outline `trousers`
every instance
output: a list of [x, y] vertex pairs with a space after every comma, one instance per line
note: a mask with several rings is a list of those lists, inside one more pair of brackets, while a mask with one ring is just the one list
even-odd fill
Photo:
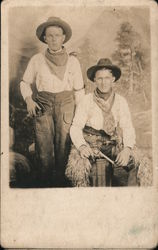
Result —
[[[107, 156], [114, 161], [116, 160], [117, 155], [121, 150], [120, 148], [119, 150], [117, 139], [112, 138], [114, 139], [111, 140], [110, 136], [107, 134], [102, 130], [96, 130], [93, 128], [86, 126], [85, 125], [84, 131], [83, 129], [85, 139], [92, 149], [95, 148], [99, 149], [99, 150]], [[114, 167], [112, 171], [112, 186], [137, 186], [137, 170], [135, 167], [135, 161], [132, 156], [131, 156], [128, 163], [126, 167]]]
[[74, 114], [75, 107], [73, 93], [72, 91], [66, 91], [58, 93], [53, 93], [42, 91], [44, 92], [38, 92], [34, 100], [36, 101], [41, 108], [34, 120], [35, 140], [35, 146], [36, 154], [39, 166], [39, 170], [40, 177], [42, 182], [46, 182], [48, 185], [52, 182], [60, 182], [58, 186], [63, 185], [64, 178], [65, 168], [70, 150], [71, 140], [69, 134], [70, 125], [71, 125]]

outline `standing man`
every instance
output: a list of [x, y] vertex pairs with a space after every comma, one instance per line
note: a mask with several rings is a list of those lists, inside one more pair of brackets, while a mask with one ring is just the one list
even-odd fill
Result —
[[108, 58], [103, 58], [99, 60], [98, 64], [93, 66], [88, 69], [87, 74], [88, 78], [94, 83], [96, 84], [96, 88], [94, 92], [84, 96], [84, 97], [77, 107], [70, 131], [71, 138], [74, 145], [71, 151], [66, 171], [66, 175], [72, 182], [74, 186], [89, 186], [89, 176], [91, 168], [91, 159], [95, 160], [95, 157], [99, 157], [99, 154], [95, 155], [96, 149], [113, 160], [118, 167], [114, 169], [112, 185], [117, 186], [137, 185], [136, 180], [136, 170], [132, 156], [135, 143], [135, 131], [133, 127], [130, 113], [127, 102], [122, 96], [114, 92], [114, 86], [121, 75], [121, 69], [113, 64]]
[[[57, 17], [50, 17], [47, 21], [38, 26], [36, 33], [37, 36], [40, 41], [47, 44], [48, 46], [44, 53], [38, 53], [31, 58], [24, 74], [23, 79], [20, 84], [21, 93], [26, 103], [28, 113], [34, 117], [35, 135], [35, 146], [39, 167], [39, 173], [40, 185], [45, 186], [55, 185], [64, 186], [65, 165], [66, 165], [69, 152], [70, 143], [69, 130], [74, 114], [75, 103], [77, 105], [84, 94], [84, 85], [80, 65], [76, 57], [72, 55], [68, 55], [63, 44], [69, 40], [72, 34], [71, 27], [63, 20]], [[34, 98], [31, 88], [31, 84], [36, 83], [37, 94]]]

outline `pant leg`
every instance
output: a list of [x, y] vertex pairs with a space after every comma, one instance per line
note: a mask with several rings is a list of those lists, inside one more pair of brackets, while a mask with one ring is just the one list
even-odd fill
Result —
[[114, 170], [113, 177], [112, 186], [138, 186], [137, 175], [137, 170], [135, 168], [131, 170], [128, 172], [124, 169], [120, 167], [120, 168], [116, 170], [115, 168]]
[[128, 186], [138, 186], [137, 173], [137, 169], [135, 168], [131, 170], [130, 169], [128, 180]]
[[74, 102], [71, 98], [70, 100], [71, 101], [64, 104], [63, 102], [61, 105], [56, 105], [55, 110], [55, 157], [56, 171], [58, 174], [61, 184], [62, 186], [65, 179], [65, 169], [70, 151], [71, 141], [69, 132], [71, 124], [73, 119], [74, 113]]
[[[131, 169], [129, 164], [125, 167], [114, 168], [113, 175], [113, 185], [116, 186], [138, 186], [137, 175], [137, 170], [134, 164], [132, 167]], [[134, 162], [132, 163], [133, 165], [134, 163]], [[132, 162], [128, 162], [130, 163]]]
[[123, 167], [115, 168], [114, 166], [113, 173], [112, 182], [112, 186], [128, 186], [128, 178], [129, 174]]
[[53, 176], [53, 172], [55, 167], [54, 148], [54, 123], [53, 118], [51, 114], [46, 114], [46, 113], [41, 116], [39, 116], [35, 117], [35, 141], [36, 153], [38, 161], [38, 166], [39, 176], [41, 183], [46, 184], [50, 184], [52, 180]]

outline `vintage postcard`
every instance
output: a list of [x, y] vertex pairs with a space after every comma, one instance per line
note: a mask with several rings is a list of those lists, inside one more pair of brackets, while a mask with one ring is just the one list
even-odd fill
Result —
[[157, 135], [158, 121], [157, 74], [158, 60], [158, 24], [157, 5], [155, 1], [144, 0], [140, 1], [128, 1], [70, 0], [50, 1], [46, 0], [24, 1], [9, 0], [2, 3], [2, 46], [1, 115], [1, 245], [6, 248], [154, 248], [158, 243], [158, 145]]

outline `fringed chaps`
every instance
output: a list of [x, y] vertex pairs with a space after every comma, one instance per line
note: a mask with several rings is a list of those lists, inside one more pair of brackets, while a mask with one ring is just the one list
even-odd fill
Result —
[[138, 169], [138, 171], [137, 175], [138, 181], [140, 186], [151, 186], [153, 181], [153, 174], [152, 161], [146, 156], [142, 153], [140, 149], [139, 149], [135, 146], [133, 150], [132, 151], [132, 155], [135, 161], [135, 165]]
[[89, 179], [90, 173], [92, 167], [90, 162], [87, 158], [85, 159], [81, 158], [79, 151], [76, 149], [74, 145], [73, 145], [69, 156], [68, 163], [66, 167], [66, 171], [65, 173], [66, 177], [70, 180], [73, 186], [78, 187], [86, 187], [90, 185]]

